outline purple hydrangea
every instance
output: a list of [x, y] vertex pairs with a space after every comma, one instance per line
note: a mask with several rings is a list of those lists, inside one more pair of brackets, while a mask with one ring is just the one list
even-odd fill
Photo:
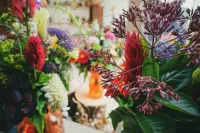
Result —
[[59, 39], [58, 44], [65, 48], [67, 51], [72, 51], [73, 49], [72, 39], [63, 31], [56, 28], [48, 28], [48, 32], [51, 36], [55, 36], [56, 35], [58, 39]]

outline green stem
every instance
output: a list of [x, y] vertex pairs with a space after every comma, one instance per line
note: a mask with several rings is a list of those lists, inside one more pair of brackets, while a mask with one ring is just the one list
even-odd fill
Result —
[[12, 68], [12, 67], [4, 63], [0, 62], [0, 64], [8, 67]]

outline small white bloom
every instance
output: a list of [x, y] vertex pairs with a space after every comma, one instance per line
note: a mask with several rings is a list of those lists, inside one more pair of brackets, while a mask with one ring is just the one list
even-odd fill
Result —
[[53, 123], [57, 122], [57, 118], [53, 115], [50, 116], [50, 121]]

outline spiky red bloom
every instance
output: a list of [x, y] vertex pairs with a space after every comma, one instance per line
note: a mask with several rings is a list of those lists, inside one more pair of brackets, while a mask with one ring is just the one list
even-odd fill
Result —
[[[136, 35], [136, 32], [131, 33], [133, 34], [128, 33], [128, 39], [126, 39], [126, 42], [124, 46], [124, 55], [125, 59], [124, 64], [124, 71], [128, 73], [124, 74], [124, 79], [122, 80], [126, 83], [129, 83], [137, 80], [136, 77], [137, 76], [142, 74], [142, 68], [140, 66], [142, 65], [144, 60], [146, 56], [146, 54], [144, 57], [143, 53], [141, 40], [138, 33], [138, 35]], [[123, 91], [125, 90], [121, 90], [121, 93], [125, 96], [126, 96], [126, 92]], [[133, 70], [131, 70], [135, 68], [137, 68], [137, 69]], [[131, 72], [128, 72], [129, 71]]]
[[[141, 38], [140, 40], [139, 33], [137, 36], [135, 31], [130, 35], [128, 32], [128, 38], [130, 39], [126, 39], [126, 42], [124, 48], [125, 53], [124, 54], [125, 59], [124, 64], [124, 70], [127, 71], [131, 70], [132, 69], [136, 68], [141, 65], [142, 65], [143, 62], [145, 57], [143, 54], [142, 47]], [[136, 81], [136, 77], [137, 75], [141, 75], [142, 71], [142, 69], [141, 67], [137, 69], [129, 72], [126, 74], [125, 75], [124, 79], [125, 83], [131, 82], [132, 81]]]

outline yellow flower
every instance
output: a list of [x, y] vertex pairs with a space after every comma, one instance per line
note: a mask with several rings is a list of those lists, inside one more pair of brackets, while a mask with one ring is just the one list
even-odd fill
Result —
[[54, 35], [51, 39], [51, 46], [54, 48], [56, 48], [58, 44], [57, 45], [58, 38], [55, 36]]
[[47, 32], [48, 24], [48, 20], [50, 16], [48, 10], [42, 7], [38, 10], [38, 8], [35, 12], [35, 15], [33, 19], [34, 19], [35, 22], [36, 20], [37, 25], [38, 33], [42, 38], [44, 40], [48, 39], [47, 38]]

